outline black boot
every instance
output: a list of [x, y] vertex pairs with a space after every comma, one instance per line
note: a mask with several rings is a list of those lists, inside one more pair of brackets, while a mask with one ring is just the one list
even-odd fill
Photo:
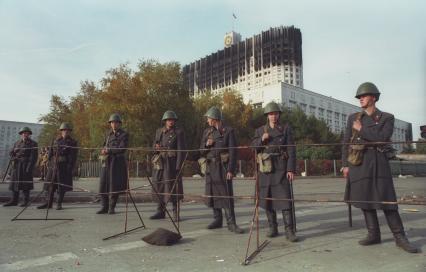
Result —
[[117, 194], [112, 194], [110, 199], [109, 206], [108, 214], [115, 214], [115, 210], [116, 204], [118, 200], [119, 195]]
[[20, 204], [20, 207], [26, 207], [28, 205], [30, 198], [30, 191], [26, 190], [23, 191], [24, 196], [24, 200], [23, 203]]
[[239, 227], [236, 223], [234, 208], [232, 207], [229, 209], [225, 209], [225, 217], [227, 222], [228, 230], [232, 232], [234, 232], [238, 234], [244, 233], [244, 230], [240, 228]]
[[48, 209], [52, 208], [54, 195], [54, 191], [52, 190], [50, 190], [46, 192], [46, 202], [43, 204], [37, 207], [37, 209], [43, 209], [50, 208]]
[[165, 212], [163, 208], [162, 203], [158, 203], [157, 210], [155, 214], [150, 217], [150, 219], [156, 220], [159, 219], [164, 219], [165, 217]]
[[278, 229], [277, 218], [275, 210], [266, 210], [267, 220], [268, 218], [269, 230], [266, 236], [271, 238], [274, 237], [278, 236]]
[[12, 206], [16, 206], [18, 205], [19, 195], [19, 191], [12, 191], [12, 198], [6, 203], [2, 205], [5, 207]]
[[102, 194], [101, 197], [102, 208], [98, 211], [95, 213], [100, 214], [104, 214], [108, 213], [109, 202], [109, 198], [107, 194]]
[[293, 214], [292, 210], [283, 210], [282, 212], [285, 229], [285, 233], [287, 240], [289, 240], [291, 242], [296, 242], [298, 241], [298, 237], [295, 235], [294, 230], [294, 221]]
[[402, 221], [399, 214], [397, 210], [384, 210], [385, 215], [389, 226], [394, 236], [396, 245], [405, 251], [409, 253], [418, 253], [419, 251], [417, 248], [412, 245], [411, 245], [406, 236], [405, 233]]
[[211, 223], [206, 227], [209, 229], [213, 229], [222, 228], [223, 224], [222, 208], [213, 208], [214, 219], [212, 223]]
[[63, 209], [62, 205], [65, 193], [65, 191], [61, 191], [59, 192], [58, 193], [58, 197], [56, 210], [61, 210]]
[[358, 242], [360, 245], [367, 246], [381, 243], [381, 237], [379, 224], [376, 210], [363, 210], [366, 225], [368, 232], [368, 233], [367, 237], [363, 239]]

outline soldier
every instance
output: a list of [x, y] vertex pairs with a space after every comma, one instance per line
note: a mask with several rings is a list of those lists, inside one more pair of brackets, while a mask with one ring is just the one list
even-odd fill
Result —
[[211, 107], [205, 115], [209, 127], [204, 130], [202, 137], [200, 148], [208, 150], [202, 150], [201, 154], [205, 159], [206, 166], [205, 179], [205, 194], [213, 197], [206, 198], [206, 205], [213, 208], [214, 221], [206, 227], [212, 229], [221, 228], [223, 224], [222, 207], [224, 210], [228, 228], [231, 232], [240, 233], [244, 232], [236, 223], [234, 208], [234, 202], [233, 198], [215, 198], [215, 196], [233, 197], [233, 185], [232, 181], [236, 166], [236, 148], [237, 144], [233, 128], [224, 125], [222, 121], [222, 112], [216, 107]]
[[70, 136], [72, 129], [71, 125], [68, 123], [62, 123], [59, 129], [61, 134], [53, 143], [47, 155], [49, 167], [46, 177], [46, 182], [43, 188], [47, 194], [45, 203], [37, 207], [39, 209], [52, 208], [54, 194], [56, 190], [58, 195], [56, 210], [63, 210], [62, 204], [65, 193], [73, 190], [73, 171], [77, 158], [78, 149], [77, 148], [77, 141]]
[[[173, 206], [173, 214], [175, 219], [178, 220], [178, 201], [183, 200], [183, 191], [182, 178], [178, 176], [177, 184], [175, 184], [175, 180], [182, 166], [184, 159], [184, 153], [175, 150], [183, 150], [185, 147], [185, 139], [183, 130], [175, 126], [178, 118], [175, 112], [168, 110], [163, 115], [162, 120], [164, 123], [164, 127], [157, 129], [154, 141], [154, 149], [163, 151], [156, 151], [153, 158], [153, 183], [158, 193], [163, 193], [178, 194], [180, 195], [172, 195], [171, 199]], [[161, 203], [155, 195], [154, 199], [158, 204], [156, 213], [149, 218], [151, 219], [160, 219], [165, 218], [165, 210], [161, 207], [168, 202], [170, 196], [166, 195], [162, 195]], [[165, 151], [169, 149], [170, 151]], [[174, 187], [172, 192], [173, 185]]]
[[128, 172], [126, 158], [129, 137], [128, 133], [121, 129], [122, 120], [119, 114], [115, 113], [110, 116], [109, 121], [108, 121], [112, 130], [108, 133], [103, 145], [105, 147], [101, 150], [102, 162], [103, 160], [101, 172], [99, 193], [101, 194], [102, 207], [96, 214], [115, 214], [115, 207], [120, 193], [128, 189]]
[[38, 153], [37, 146], [37, 142], [31, 139], [32, 132], [29, 127], [23, 127], [19, 132], [21, 139], [16, 142], [10, 154], [12, 162], [11, 175], [11, 181], [9, 185], [9, 190], [12, 191], [12, 196], [11, 200], [2, 206], [17, 206], [19, 199], [19, 191], [22, 190], [24, 195], [24, 202], [19, 206], [24, 207], [29, 203], [30, 191], [34, 189], [33, 180], [33, 169], [37, 161]]
[[267, 123], [256, 130], [252, 145], [257, 147], [258, 155], [257, 160], [259, 164], [259, 195], [260, 197], [259, 206], [265, 209], [269, 225], [268, 237], [274, 237], [278, 235], [277, 215], [276, 211], [282, 211], [286, 238], [291, 242], [296, 242], [298, 239], [294, 232], [294, 216], [292, 208], [292, 202], [288, 201], [276, 201], [266, 200], [263, 198], [281, 198], [290, 199], [292, 195], [290, 184], [294, 180], [294, 176], [296, 164], [296, 153], [294, 145], [285, 147], [279, 145], [293, 145], [292, 129], [288, 124], [282, 125], [279, 121], [282, 112], [278, 104], [274, 102], [269, 102], [264, 109], [264, 114], [267, 118]]
[[39, 155], [38, 161], [38, 165], [40, 173], [40, 177], [39, 181], [44, 181], [46, 176], [47, 169], [48, 155], [47, 148], [45, 147], [43, 147]]
[[[394, 129], [394, 117], [392, 114], [380, 111], [375, 104], [379, 99], [380, 93], [377, 87], [373, 83], [367, 82], [360, 85], [358, 89], [355, 97], [359, 99], [362, 112], [353, 114], [348, 117], [347, 125], [344, 137], [344, 143], [354, 142], [363, 143], [363, 147], [361, 161], [356, 162], [350, 158], [354, 153], [354, 149], [348, 147], [348, 145], [343, 145], [342, 152], [343, 172], [344, 176], [348, 178], [348, 186], [345, 193], [345, 200], [360, 201], [396, 202], [396, 195], [388, 159], [391, 149], [388, 145], [381, 145], [369, 144], [369, 142], [386, 142], [391, 141], [391, 137]], [[411, 245], [405, 235], [403, 224], [398, 211], [398, 206], [394, 204], [368, 203], [353, 203], [355, 207], [362, 209], [365, 219], [368, 234], [366, 238], [359, 241], [360, 245], [366, 246], [381, 243], [381, 238], [376, 209], [380, 209], [384, 212], [386, 219], [395, 239], [396, 245], [406, 251], [412, 253], [417, 253], [419, 250]], [[348, 159], [353, 163], [358, 165], [352, 165]]]

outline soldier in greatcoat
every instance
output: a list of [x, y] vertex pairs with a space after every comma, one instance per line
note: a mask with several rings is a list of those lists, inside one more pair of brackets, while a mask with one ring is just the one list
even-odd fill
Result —
[[151, 219], [160, 219], [165, 218], [164, 206], [170, 199], [173, 205], [173, 214], [175, 219], [178, 219], [178, 201], [183, 200], [183, 189], [182, 178], [181, 176], [177, 177], [185, 159], [184, 152], [178, 151], [185, 149], [185, 140], [184, 131], [176, 125], [178, 118], [175, 112], [168, 110], [163, 114], [162, 121], [164, 123], [163, 127], [157, 129], [154, 140], [153, 146], [156, 151], [154, 152], [153, 171], [152, 175], [153, 179], [153, 185], [158, 193], [160, 193], [160, 201], [156, 195], [153, 195], [153, 200], [158, 203], [157, 212], [149, 218]]
[[[294, 219], [293, 206], [291, 201], [279, 200], [266, 200], [263, 198], [291, 199], [292, 195], [290, 183], [293, 182], [296, 168], [296, 152], [294, 146], [284, 146], [286, 145], [294, 145], [291, 127], [287, 124], [282, 125], [279, 121], [282, 112], [278, 104], [274, 102], [270, 102], [265, 107], [264, 114], [267, 118], [266, 124], [256, 129], [252, 145], [255, 146], [259, 155], [257, 157], [258, 163], [266, 164], [270, 165], [258, 173], [259, 183], [259, 206], [265, 209], [269, 225], [268, 237], [274, 237], [278, 235], [277, 211], [281, 211], [283, 218], [286, 238], [292, 242], [296, 242], [298, 239], [294, 232]], [[262, 170], [260, 166], [258, 170]]]
[[[205, 168], [205, 194], [210, 197], [206, 197], [206, 206], [213, 208], [214, 221], [208, 225], [208, 229], [222, 228], [223, 220], [222, 209], [224, 209], [228, 228], [231, 232], [240, 233], [244, 232], [236, 223], [234, 207], [233, 190], [233, 179], [236, 166], [236, 148], [237, 144], [234, 129], [223, 124], [221, 111], [216, 107], [211, 107], [204, 116], [207, 117], [208, 128], [205, 129], [202, 136], [200, 148], [202, 149], [201, 154], [205, 160], [206, 165]], [[220, 198], [221, 195], [225, 198]]]
[[[343, 141], [344, 143], [342, 150], [343, 174], [348, 180], [348, 185], [345, 194], [345, 199], [353, 201], [368, 201], [357, 203], [352, 204], [356, 207], [362, 209], [364, 216], [368, 233], [367, 237], [359, 241], [359, 244], [366, 246], [381, 243], [380, 229], [377, 214], [377, 210], [383, 210], [389, 226], [395, 238], [396, 245], [406, 251], [412, 253], [418, 252], [418, 249], [411, 245], [405, 235], [403, 224], [398, 211], [397, 204], [367, 203], [369, 201], [386, 202], [395, 202], [397, 200], [390, 167], [388, 159], [392, 157], [393, 149], [387, 144], [374, 144], [374, 142], [390, 142], [394, 127], [394, 115], [381, 111], [376, 107], [376, 103], [379, 99], [380, 93], [377, 87], [373, 83], [367, 82], [360, 85], [358, 89], [355, 97], [359, 99], [362, 110], [363, 111], [349, 115]], [[355, 154], [359, 154], [359, 144], [363, 145], [361, 160], [355, 160]], [[349, 143], [355, 143], [355, 145], [348, 146]]]
[[96, 214], [115, 214], [115, 207], [120, 194], [125, 193], [128, 188], [128, 171], [126, 157], [128, 145], [129, 137], [128, 133], [121, 128], [122, 120], [120, 115], [115, 113], [111, 115], [108, 122], [109, 122], [111, 129], [106, 136], [101, 153], [102, 166], [101, 171], [99, 192], [101, 195], [102, 208]]
[[2, 206], [17, 206], [19, 199], [19, 191], [23, 191], [24, 199], [20, 206], [25, 207], [29, 203], [30, 191], [34, 189], [33, 180], [33, 169], [37, 161], [38, 156], [37, 143], [29, 137], [33, 134], [29, 127], [22, 127], [19, 132], [21, 139], [16, 142], [10, 152], [11, 162], [11, 168], [10, 173], [11, 181], [9, 185], [9, 189], [12, 193], [12, 198]]
[[59, 131], [62, 134], [54, 140], [53, 145], [49, 147], [49, 151], [47, 152], [48, 160], [48, 165], [49, 165], [46, 176], [46, 181], [43, 188], [47, 194], [45, 203], [37, 207], [39, 209], [52, 208], [54, 195], [55, 191], [57, 191], [57, 210], [61, 210], [63, 209], [62, 205], [64, 198], [66, 192], [73, 190], [73, 172], [77, 159], [78, 150], [77, 147], [77, 141], [71, 137], [72, 125], [65, 122], [60, 125]]

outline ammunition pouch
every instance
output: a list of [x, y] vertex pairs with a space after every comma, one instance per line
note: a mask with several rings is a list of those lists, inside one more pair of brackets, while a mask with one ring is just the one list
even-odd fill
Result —
[[288, 151], [281, 151], [281, 158], [284, 160], [288, 160], [289, 156], [287, 152]]
[[223, 152], [225, 153], [220, 153], [220, 158], [222, 163], [227, 164], [229, 161], [229, 153], [225, 152], [227, 153]]
[[154, 170], [162, 170], [164, 169], [163, 162], [163, 158], [161, 154], [159, 152], [158, 154], [154, 154], [151, 160], [153, 167]]
[[103, 155], [101, 153], [98, 157], [101, 162], [102, 167], [106, 167], [106, 161], [108, 157], [108, 155]]
[[365, 149], [365, 145], [361, 144], [356, 144], [358, 145], [351, 145], [349, 146], [348, 157], [347, 159], [350, 164], [354, 166], [358, 166], [362, 164], [363, 160], [364, 151]]
[[260, 153], [258, 154], [257, 155], [257, 162], [259, 166], [259, 171], [262, 173], [271, 173], [273, 170], [273, 168], [271, 154], [267, 153]]
[[207, 171], [207, 159], [204, 157], [202, 157], [198, 159], [198, 163], [200, 168], [200, 171], [203, 176], [206, 175]]

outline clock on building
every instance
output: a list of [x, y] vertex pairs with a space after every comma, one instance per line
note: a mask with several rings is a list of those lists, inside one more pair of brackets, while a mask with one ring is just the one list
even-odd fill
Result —
[[225, 47], [230, 47], [232, 45], [233, 41], [233, 39], [232, 34], [228, 34], [230, 35], [226, 35], [224, 41]]

